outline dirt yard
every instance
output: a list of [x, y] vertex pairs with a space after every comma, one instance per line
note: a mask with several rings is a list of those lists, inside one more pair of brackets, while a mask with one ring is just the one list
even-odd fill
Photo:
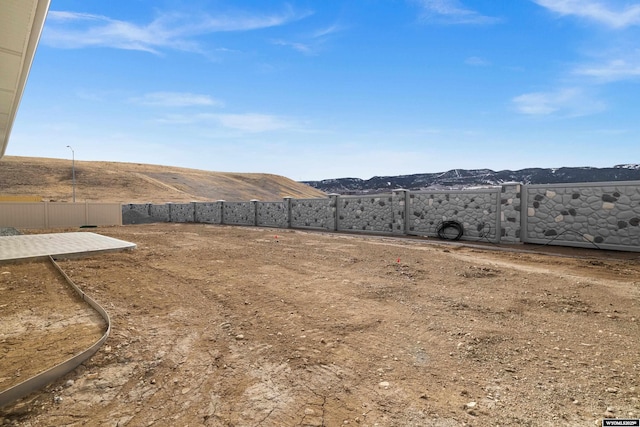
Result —
[[[66, 273], [110, 313], [114, 328], [105, 345], [81, 367], [43, 390], [0, 410], [0, 425], [41, 426], [534, 426], [542, 425], [595, 426], [603, 417], [640, 418], [640, 255], [582, 250], [553, 250], [577, 257], [507, 252], [421, 240], [270, 229], [184, 224], [156, 224], [96, 229], [99, 233], [138, 244], [135, 250], [59, 262]], [[99, 339], [105, 326], [66, 289], [54, 270], [43, 263], [0, 265], [0, 388], [28, 379], [36, 368], [55, 363], [48, 355], [57, 354], [62, 360]], [[541, 252], [547, 248], [520, 246]]]

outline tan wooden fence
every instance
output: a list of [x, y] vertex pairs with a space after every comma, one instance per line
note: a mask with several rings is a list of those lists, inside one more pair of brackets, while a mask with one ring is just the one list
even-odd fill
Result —
[[120, 203], [88, 203], [42, 202], [38, 203], [20, 202], [0, 202], [0, 227], [9, 227], [29, 229], [43, 229], [90, 226], [122, 225], [122, 209]]

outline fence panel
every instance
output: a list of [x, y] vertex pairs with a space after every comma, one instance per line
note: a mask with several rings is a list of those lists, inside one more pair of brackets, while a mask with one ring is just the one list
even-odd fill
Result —
[[102, 226], [115, 225], [122, 225], [122, 210], [120, 204], [100, 203], [89, 203], [87, 206], [87, 211], [88, 219], [87, 224], [90, 225]]
[[120, 204], [108, 203], [68, 203], [58, 202], [24, 203], [0, 202], [0, 227], [9, 227], [29, 229], [42, 229], [55, 228], [78, 227], [86, 225], [96, 225], [100, 226], [111, 225], [122, 225], [122, 209]]
[[50, 202], [48, 205], [48, 224], [47, 228], [61, 228], [87, 225], [86, 217], [85, 204], [78, 204], [58, 202]]
[[407, 233], [416, 235], [437, 236], [438, 227], [445, 221], [457, 221], [463, 225], [463, 232], [462, 239], [477, 241], [482, 240], [494, 242], [499, 242], [501, 229], [500, 220], [500, 188], [495, 189], [459, 190], [411, 192], [409, 196], [408, 217], [408, 228]]
[[221, 202], [196, 202], [195, 205], [195, 222], [201, 223], [220, 224], [222, 221], [222, 207]]
[[36, 203], [30, 202], [26, 203], [14, 202], [0, 202], [0, 227], [4, 227], [45, 229], [47, 227], [45, 203]]
[[291, 199], [291, 228], [328, 230], [336, 230], [336, 197], [324, 199]]
[[195, 222], [195, 203], [175, 203], [170, 205], [170, 218], [171, 222], [178, 223], [190, 223]]
[[288, 227], [288, 204], [284, 202], [257, 202], [256, 206], [257, 212], [257, 226], [263, 226], [283, 228]]
[[255, 202], [224, 202], [223, 207], [223, 223], [231, 225], [255, 225]]
[[392, 194], [377, 194], [369, 196], [339, 196], [337, 203], [338, 225], [338, 231], [358, 231], [373, 232], [392, 233], [394, 224], [393, 199]]
[[584, 247], [631, 251], [640, 251], [640, 187], [637, 182], [606, 182], [604, 183], [583, 183], [523, 186], [522, 229], [522, 241], [529, 243]]

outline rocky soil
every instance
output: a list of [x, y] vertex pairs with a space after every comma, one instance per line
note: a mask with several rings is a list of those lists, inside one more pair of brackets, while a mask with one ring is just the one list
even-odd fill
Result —
[[[549, 255], [544, 247], [524, 246], [538, 253], [522, 253], [413, 239], [190, 224], [156, 224], [92, 230], [139, 245], [132, 251], [59, 262], [66, 273], [109, 312], [114, 326], [106, 344], [80, 368], [29, 397], [0, 409], [0, 425], [41, 426], [468, 426], [596, 425], [604, 417], [640, 417], [640, 255], [559, 248]], [[56, 271], [43, 262], [0, 266], [0, 387], [7, 387], [98, 340], [105, 326], [61, 283]]]

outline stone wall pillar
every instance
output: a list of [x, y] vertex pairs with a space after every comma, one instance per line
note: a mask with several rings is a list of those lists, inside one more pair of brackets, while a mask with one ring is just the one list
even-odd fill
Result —
[[165, 204], [167, 206], [168, 216], [168, 222], [174, 222], [172, 214], [172, 209], [173, 203], [169, 202]]
[[517, 243], [521, 243], [521, 210], [524, 209], [523, 200], [521, 196], [522, 184], [518, 183], [511, 183], [509, 184], [503, 184], [501, 189], [500, 204], [500, 221], [501, 227], [499, 237], [499, 242], [510, 244]]
[[393, 223], [392, 234], [407, 234], [408, 226], [408, 204], [409, 190], [403, 189], [397, 189], [392, 191], [392, 207]]
[[285, 203], [285, 207], [287, 218], [287, 228], [292, 228], [292, 196], [288, 196], [283, 198]]
[[217, 200], [216, 203], [218, 204], [219, 210], [220, 225], [224, 224], [224, 204], [225, 200]]
[[339, 223], [338, 225], [339, 213], [338, 211], [339, 205], [338, 201], [339, 195], [334, 193], [327, 195], [330, 197], [331, 201], [330, 205], [333, 213], [333, 231], [338, 231]]
[[254, 226], [257, 226], [258, 224], [258, 208], [257, 203], [258, 205], [259, 200], [255, 199], [251, 199], [250, 202], [252, 203], [253, 209]]

